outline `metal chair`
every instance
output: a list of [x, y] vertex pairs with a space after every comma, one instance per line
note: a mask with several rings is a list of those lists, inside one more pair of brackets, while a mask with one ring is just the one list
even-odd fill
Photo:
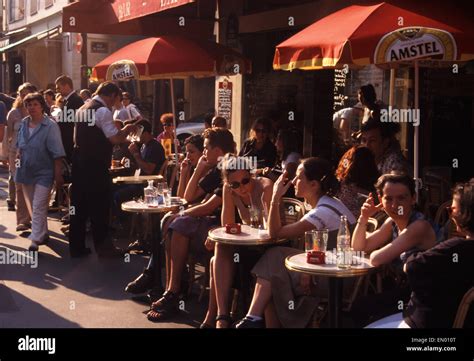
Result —
[[466, 316], [467, 316], [469, 309], [471, 305], [474, 301], [474, 287], [472, 287], [463, 297], [457, 311], [454, 323], [453, 324], [453, 328], [463, 328]]
[[[280, 207], [280, 218], [283, 225], [295, 223], [299, 221], [304, 216], [306, 212], [306, 208], [305, 203], [295, 198], [283, 197]], [[304, 249], [304, 236], [292, 241], [292, 247], [300, 249]]]

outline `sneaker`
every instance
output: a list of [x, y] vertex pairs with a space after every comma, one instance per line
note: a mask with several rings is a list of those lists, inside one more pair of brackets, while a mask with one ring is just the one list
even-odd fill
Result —
[[256, 321], [251, 319], [247, 317], [244, 317], [244, 318], [237, 322], [234, 327], [238, 329], [239, 328], [265, 328], [264, 320], [263, 319]]
[[31, 228], [31, 224], [18, 224], [16, 228], [16, 232], [17, 231], [21, 232], [29, 230]]
[[37, 243], [34, 241], [32, 241], [28, 249], [30, 251], [38, 251], [38, 247], [39, 248]]

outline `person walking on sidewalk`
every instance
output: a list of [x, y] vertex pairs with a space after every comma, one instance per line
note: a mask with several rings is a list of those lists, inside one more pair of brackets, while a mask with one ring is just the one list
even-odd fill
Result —
[[47, 105], [41, 93], [33, 93], [26, 96], [24, 100], [29, 116], [22, 120], [17, 141], [18, 149], [17, 156], [19, 166], [16, 172], [15, 181], [20, 184], [24, 194], [27, 207], [32, 220], [32, 232], [29, 238], [31, 240], [30, 251], [37, 251], [39, 245], [44, 243], [48, 240], [47, 212], [49, 198], [54, 179], [57, 187], [61, 187], [63, 183], [61, 158], [65, 156], [58, 125], [46, 115]]
[[17, 168], [15, 162], [17, 151], [17, 138], [22, 119], [29, 115], [24, 105], [24, 99], [28, 94], [36, 91], [36, 88], [30, 83], [24, 83], [18, 87], [18, 96], [13, 104], [12, 108], [7, 115], [7, 140], [8, 148], [9, 170], [10, 172], [8, 186], [9, 194], [9, 198], [7, 199], [8, 209], [15, 212], [15, 205], [16, 207], [17, 231], [27, 231], [31, 226], [31, 220], [25, 201], [23, 191], [20, 185], [16, 184], [14, 180]]

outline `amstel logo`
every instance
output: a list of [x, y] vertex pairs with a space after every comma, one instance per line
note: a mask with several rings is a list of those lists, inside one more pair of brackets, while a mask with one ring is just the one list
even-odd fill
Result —
[[379, 64], [404, 61], [418, 59], [428, 59], [448, 61], [457, 59], [457, 49], [455, 41], [450, 33], [439, 29], [420, 27], [406, 27], [386, 34], [379, 42], [376, 48], [374, 58], [375, 63]]
[[139, 73], [137, 68], [134, 62], [130, 60], [122, 60], [113, 63], [108, 67], [107, 72], [106, 79], [110, 81], [115, 81], [133, 79], [139, 79]]

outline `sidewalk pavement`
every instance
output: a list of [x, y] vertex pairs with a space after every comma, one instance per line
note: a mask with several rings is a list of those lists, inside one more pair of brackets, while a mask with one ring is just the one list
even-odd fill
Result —
[[[28, 265], [0, 264], [0, 328], [10, 327], [15, 328], [75, 328], [79, 327], [90, 328], [182, 328], [197, 327], [204, 316], [207, 303], [205, 298], [199, 304], [194, 296], [185, 302], [185, 311], [180, 313], [171, 323], [153, 323], [147, 320], [146, 311], [150, 308], [147, 304], [132, 300], [131, 296], [124, 291], [126, 284], [140, 274], [147, 262], [147, 257], [139, 255], [130, 255], [129, 263], [125, 259], [98, 259], [95, 253], [83, 259], [70, 259], [67, 240], [60, 231], [61, 223], [57, 214], [49, 214], [48, 221], [51, 239], [47, 245], [40, 246], [37, 269]], [[8, 174], [6, 169], [0, 167], [0, 252], [6, 253], [6, 249], [22, 252], [27, 251], [30, 241], [26, 238], [20, 236], [16, 229], [15, 212], [8, 212], [6, 203]], [[88, 239], [88, 246], [93, 249], [92, 241]], [[123, 247], [129, 240], [124, 240]]]

